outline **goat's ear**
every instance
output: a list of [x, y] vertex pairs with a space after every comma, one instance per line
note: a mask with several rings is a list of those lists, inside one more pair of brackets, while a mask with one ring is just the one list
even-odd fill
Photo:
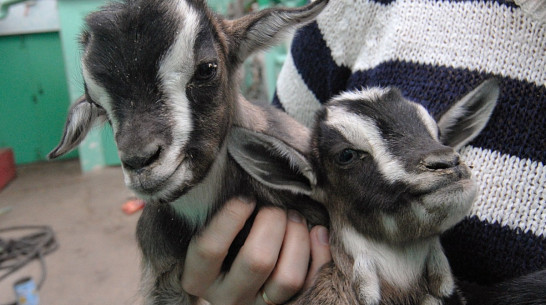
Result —
[[227, 29], [230, 37], [229, 50], [230, 58], [236, 61], [236, 64], [242, 63], [249, 55], [258, 50], [262, 50], [279, 42], [289, 33], [291, 29], [311, 21], [321, 12], [328, 2], [328, 0], [318, 0], [305, 6], [297, 8], [272, 8], [262, 10], [235, 20], [225, 20], [228, 25]]
[[441, 117], [438, 121], [438, 125], [440, 133], [440, 139], [443, 144], [450, 146], [457, 150], [471, 141], [481, 132], [486, 125], [496, 105], [497, 100], [499, 96], [499, 85], [497, 80], [490, 79], [485, 81], [450, 107]]
[[61, 141], [48, 155], [48, 159], [53, 159], [65, 154], [77, 147], [78, 144], [80, 144], [87, 134], [95, 124], [104, 122], [107, 118], [104, 109], [89, 101], [82, 95], [70, 108]]
[[316, 183], [316, 175], [308, 159], [301, 153], [284, 142], [274, 137], [242, 128], [233, 128], [228, 139], [228, 150], [230, 154], [239, 165], [251, 176], [263, 184], [274, 189], [283, 190], [288, 190], [298, 194], [310, 195]]

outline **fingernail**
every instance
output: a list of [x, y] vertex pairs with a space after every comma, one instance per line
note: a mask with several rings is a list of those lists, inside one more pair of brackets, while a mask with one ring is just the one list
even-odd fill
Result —
[[237, 199], [242, 202], [248, 204], [254, 204], [254, 200], [248, 197], [244, 196], [238, 196]]
[[298, 223], [302, 223], [303, 221], [303, 219], [301, 215], [297, 212], [293, 210], [288, 210], [288, 219], [294, 222]]
[[225, 203], [229, 205], [236, 208], [236, 209], [240, 209], [242, 208], [246, 210], [253, 211], [255, 207], [255, 201], [248, 197], [243, 196], [239, 196], [231, 199]]
[[320, 242], [324, 245], [329, 245], [329, 235], [328, 231], [324, 226], [323, 228], [322, 226], [317, 229], [317, 235], [319, 242]]

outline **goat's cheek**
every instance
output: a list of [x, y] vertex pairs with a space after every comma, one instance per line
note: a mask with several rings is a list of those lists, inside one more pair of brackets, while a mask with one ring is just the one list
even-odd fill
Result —
[[201, 106], [211, 106], [218, 103], [217, 97], [222, 95], [219, 81], [212, 81], [207, 83], [201, 83], [201, 84], [193, 82], [189, 84], [186, 88], [186, 94], [191, 103], [198, 107]]
[[219, 108], [221, 109], [224, 105], [221, 105], [229, 102], [225, 101], [220, 98], [221, 94], [221, 91], [218, 86], [213, 83], [210, 84], [202, 85], [192, 85], [188, 86], [186, 90], [186, 94], [190, 102], [192, 111], [197, 118], [202, 121], [209, 120], [214, 121], [218, 119], [215, 114], [217, 113]]

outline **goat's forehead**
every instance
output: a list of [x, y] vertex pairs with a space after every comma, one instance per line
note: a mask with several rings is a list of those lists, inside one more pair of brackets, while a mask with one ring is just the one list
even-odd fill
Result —
[[[208, 21], [208, 13], [204, 6], [198, 7], [194, 2], [180, 1], [127, 1], [120, 3], [115, 3], [89, 15], [87, 19], [87, 33], [82, 41], [84, 45], [83, 64], [96, 81], [103, 84], [110, 84], [114, 87], [123, 88], [123, 84], [150, 84], [156, 81], [161, 64], [171, 55], [180, 57], [176, 62], [167, 62], [167, 64], [193, 64], [192, 60], [195, 52], [197, 37], [202, 37], [204, 31], [210, 32], [210, 28], [202, 25]], [[191, 69], [194, 67], [185, 67]]]
[[405, 99], [398, 90], [387, 88], [373, 88], [365, 90], [346, 92], [332, 99], [327, 105], [325, 121], [328, 127], [335, 129], [346, 137], [350, 141], [360, 141], [364, 138], [368, 139], [374, 135], [378, 137], [383, 137], [382, 135], [403, 134], [407, 135], [432, 137], [437, 140], [438, 131], [436, 123], [425, 108], [421, 105]]
[[[207, 17], [205, 6], [195, 6], [195, 3], [184, 1], [167, 1], [149, 0], [147, 1], [134, 1], [114, 2], [89, 15], [86, 20], [86, 24], [91, 36], [95, 35], [104, 38], [123, 40], [129, 39], [136, 43], [139, 39], [146, 39], [150, 40], [154, 39], [158, 42], [166, 37], [173, 38], [180, 29], [180, 27], [188, 23], [186, 19], [192, 22], [199, 22], [199, 19]], [[194, 15], [198, 15], [197, 19]]]
[[392, 89], [391, 88], [373, 87], [373, 88], [351, 91], [346, 91], [333, 98], [330, 102], [330, 104], [343, 103], [347, 101], [358, 101], [362, 103], [374, 103], [384, 99], [386, 95], [390, 93]]

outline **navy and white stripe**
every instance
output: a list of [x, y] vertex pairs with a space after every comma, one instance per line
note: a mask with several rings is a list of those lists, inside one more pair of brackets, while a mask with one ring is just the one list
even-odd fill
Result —
[[486, 283], [494, 282], [546, 268], [546, 169], [544, 165], [546, 157], [546, 21], [534, 18], [542, 13], [525, 11], [512, 1], [495, 0], [477, 1], [434, 1], [430, 0], [378, 1], [332, 1], [315, 22], [299, 30], [295, 35], [288, 58], [280, 74], [273, 103], [310, 127], [313, 122], [314, 112], [332, 96], [343, 91], [376, 86], [397, 86], [407, 98], [424, 105], [435, 117], [444, 112], [449, 105], [487, 78], [495, 77], [500, 81], [501, 93], [497, 106], [487, 127], [470, 145], [462, 149], [462, 156], [471, 167], [481, 189], [480, 195], [469, 217], [444, 236], [443, 243], [455, 273], [460, 278]]

